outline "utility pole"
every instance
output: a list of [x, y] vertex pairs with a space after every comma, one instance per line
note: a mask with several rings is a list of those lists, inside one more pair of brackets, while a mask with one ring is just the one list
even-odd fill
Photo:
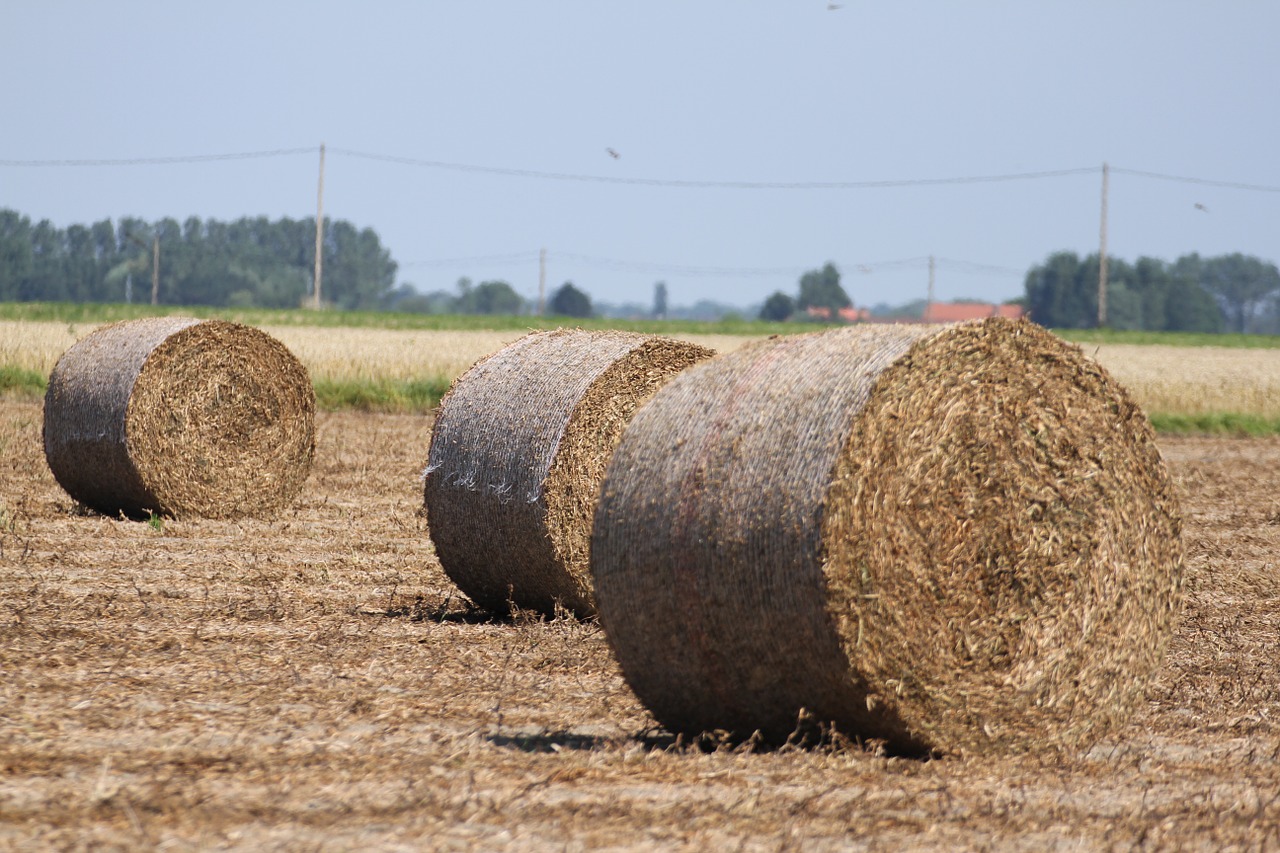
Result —
[[[158, 272], [159, 260], [159, 239], [158, 234], [153, 235], [152, 252], [152, 280], [151, 305], [158, 305], [159, 276]], [[123, 233], [123, 237], [145, 251], [147, 246], [141, 239], [131, 234]], [[131, 271], [126, 276], [126, 302], [131, 301], [131, 292], [132, 288]]]
[[546, 250], [545, 247], [540, 250], [539, 271], [539, 290], [537, 314], [541, 317], [544, 313], [545, 307], [545, 290], [546, 268]]
[[933, 255], [929, 255], [929, 269], [927, 299], [924, 317], [924, 321], [927, 323], [932, 321], [933, 313], [933, 307], [935, 296], [935, 259]]
[[322, 259], [323, 235], [323, 204], [325, 145], [321, 143], [319, 151], [319, 173], [317, 197], [316, 234], [314, 269], [313, 308], [319, 310], [321, 305]]
[[152, 305], [158, 305], [159, 275], [159, 239], [158, 234], [153, 237], [152, 279], [151, 302]]
[[1108, 281], [1107, 222], [1108, 206], [1109, 172], [1108, 164], [1104, 162], [1102, 169], [1102, 182], [1099, 271], [1097, 324], [1098, 328], [1104, 328], [1107, 323], [1107, 287]]

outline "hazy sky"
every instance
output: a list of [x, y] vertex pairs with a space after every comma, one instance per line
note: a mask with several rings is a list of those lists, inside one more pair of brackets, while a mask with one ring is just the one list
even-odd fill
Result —
[[[307, 149], [282, 156], [161, 165], [0, 165], [0, 205], [62, 226], [118, 217], [307, 217], [315, 214], [319, 144], [327, 144], [324, 214], [375, 229], [400, 265], [400, 279], [423, 290], [451, 289], [459, 276], [505, 279], [528, 297], [538, 292], [538, 250], [546, 248], [548, 290], [570, 279], [598, 300], [650, 302], [655, 281], [666, 280], [675, 304], [710, 298], [746, 306], [779, 289], [794, 293], [798, 274], [834, 260], [855, 303], [900, 302], [925, 295], [928, 255], [937, 256], [937, 296], [1001, 299], [1021, 295], [1024, 271], [1056, 250], [1098, 250], [1102, 162], [1110, 163], [1109, 247], [1114, 257], [1242, 252], [1280, 261], [1280, 3], [1263, 0], [1005, 0], [840, 0], [732, 0], [385, 2], [0, 2], [0, 161], [136, 159]], [[1088, 169], [1079, 173], [1008, 181], [859, 186], [863, 182], [905, 182]], [[1252, 190], [1145, 177], [1122, 170], [1251, 185]]]

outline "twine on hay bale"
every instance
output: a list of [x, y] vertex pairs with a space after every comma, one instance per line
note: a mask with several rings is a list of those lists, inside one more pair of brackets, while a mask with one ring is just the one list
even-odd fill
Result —
[[483, 360], [455, 381], [437, 412], [425, 477], [424, 498], [431, 538], [445, 572], [466, 595], [481, 606], [501, 613], [510, 605], [550, 613], [559, 605], [583, 617], [595, 613], [588, 564], [591, 525], [598, 486], [612, 450], [637, 407], [674, 375], [713, 352], [691, 343], [640, 334], [562, 330], [530, 334]]
[[627, 680], [661, 723], [677, 732], [725, 731], [782, 741], [800, 722], [833, 726], [844, 735], [884, 739], [900, 750], [966, 754], [1083, 746], [1122, 721], [1140, 699], [1180, 609], [1182, 547], [1176, 495], [1144, 415], [1106, 371], [1078, 350], [1031, 323], [996, 319], [950, 327], [867, 326], [761, 342], [692, 369], [661, 390], [633, 419], [608, 468], [597, 510], [591, 560], [600, 618]]
[[230, 517], [263, 514], [285, 505], [297, 495], [310, 470], [314, 451], [314, 392], [306, 370], [283, 344], [260, 330], [230, 322], [162, 317], [119, 322], [94, 331], [62, 354], [49, 379], [44, 412], [45, 457], [58, 483], [77, 501], [107, 514]]

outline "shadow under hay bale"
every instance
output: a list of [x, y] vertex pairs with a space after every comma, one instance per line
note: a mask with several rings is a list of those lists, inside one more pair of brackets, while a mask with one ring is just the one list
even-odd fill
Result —
[[314, 393], [306, 370], [283, 344], [259, 330], [230, 322], [161, 317], [121, 322], [94, 331], [63, 354], [51, 374], [45, 400], [44, 439], [46, 459], [58, 483], [78, 502], [106, 514], [229, 517], [259, 515], [277, 509], [295, 498], [310, 470], [315, 446]]
[[761, 342], [696, 367], [671, 382], [634, 416], [608, 468], [597, 509], [591, 561], [600, 619], [628, 682], [664, 726], [679, 732], [721, 730], [784, 740], [802, 718], [853, 737], [886, 739], [897, 750], [969, 754], [1077, 746], [1094, 740], [1125, 719], [1157, 666], [1181, 605], [1181, 524], [1174, 491], [1145, 416], [1107, 373], [1079, 351], [1034, 324], [995, 319], [952, 327], [867, 326]]
[[611, 453], [636, 408], [679, 371], [712, 355], [711, 350], [685, 342], [634, 333], [560, 330], [530, 334], [476, 364], [456, 381], [441, 403], [433, 431], [423, 494], [431, 538], [445, 573], [478, 605], [500, 613], [512, 605], [551, 614], [558, 605], [582, 617], [595, 613], [588, 566], [591, 524], [598, 487]]

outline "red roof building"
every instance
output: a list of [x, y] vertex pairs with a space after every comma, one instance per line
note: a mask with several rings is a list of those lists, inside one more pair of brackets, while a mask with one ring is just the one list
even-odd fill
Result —
[[1024, 309], [1017, 305], [996, 305], [985, 303], [943, 303], [933, 302], [926, 307], [922, 321], [926, 323], [952, 323], [998, 316], [1013, 319], [1021, 319], [1025, 313]]

